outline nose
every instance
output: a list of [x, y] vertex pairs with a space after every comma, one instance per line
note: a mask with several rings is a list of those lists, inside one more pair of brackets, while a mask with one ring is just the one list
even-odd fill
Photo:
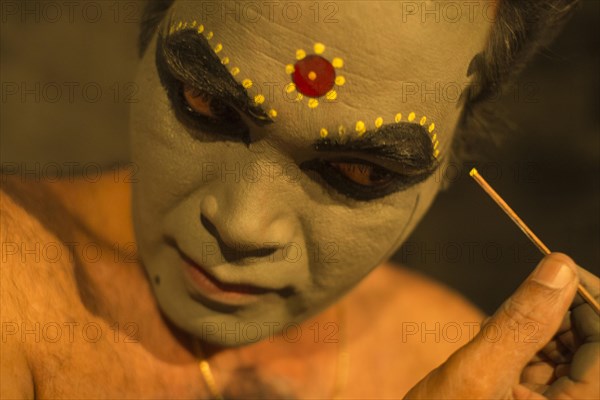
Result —
[[292, 241], [297, 232], [298, 225], [295, 221], [292, 211], [283, 203], [281, 198], [270, 196], [266, 188], [248, 183], [238, 183], [234, 185], [223, 185], [219, 191], [206, 195], [201, 201], [201, 221], [204, 227], [216, 239], [221, 249], [221, 253], [228, 262], [239, 262], [247, 258], [262, 258], [270, 256], [278, 250], [282, 249]]

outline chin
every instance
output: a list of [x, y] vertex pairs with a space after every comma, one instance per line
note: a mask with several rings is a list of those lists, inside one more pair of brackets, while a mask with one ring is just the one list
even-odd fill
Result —
[[[174, 325], [183, 331], [205, 343], [221, 347], [237, 347], [256, 343], [266, 339], [272, 340], [285, 329], [295, 330], [299, 323], [283, 316], [267, 304], [262, 307], [258, 305], [251, 309], [247, 308], [232, 310], [213, 310], [191, 299], [187, 305], [175, 304], [169, 300], [166, 304], [161, 303], [159, 298], [160, 308], [167, 319]], [[259, 317], [253, 317], [249, 315], [259, 315]]]

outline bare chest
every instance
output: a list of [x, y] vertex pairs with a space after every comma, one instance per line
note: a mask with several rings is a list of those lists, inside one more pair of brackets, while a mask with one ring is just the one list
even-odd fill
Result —
[[[24, 328], [26, 340], [35, 347], [32, 372], [35, 384], [36, 398], [131, 398], [140, 399], [161, 398], [206, 399], [211, 397], [194, 355], [174, 345], [169, 338], [165, 338], [164, 347], [152, 345], [145, 340], [147, 327], [134, 321], [122, 321], [110, 323], [83, 315], [55, 316]], [[396, 350], [359, 341], [347, 347], [348, 363], [342, 366], [336, 346], [314, 353], [292, 349], [275, 348], [269, 351], [267, 346], [245, 349], [238, 354], [211, 361], [212, 372], [220, 392], [228, 399], [255, 398], [276, 398], [287, 399], [310, 398], [330, 398], [340, 386], [340, 397], [366, 398], [401, 397], [422, 376], [422, 372], [407, 367], [410, 356], [389, 358], [385, 355]]]
[[[31, 369], [37, 398], [112, 398], [151, 399], [160, 398], [203, 399], [212, 398], [198, 364], [198, 357], [193, 351], [178, 341], [159, 319], [152, 308], [145, 314], [136, 313], [134, 318], [124, 316], [112, 321], [93, 315], [80, 305], [73, 302], [69, 304], [54, 303], [54, 307], [43, 307], [44, 313], [31, 313], [31, 322], [22, 325], [20, 334], [31, 355]], [[327, 396], [333, 386], [334, 365], [331, 359], [332, 351], [297, 358], [296, 353], [303, 353], [298, 349], [289, 350], [282, 347], [263, 345], [262, 346], [231, 350], [211, 361], [212, 371], [220, 392], [228, 399], [255, 398], [285, 398], [289, 399]]]
[[36, 397], [41, 398], [181, 398], [205, 399], [206, 394], [195, 363], [182, 357], [170, 357], [147, 346], [139, 337], [139, 328], [134, 323], [122, 326], [118, 323], [108, 324], [102, 321], [81, 319], [74, 321], [51, 321], [40, 324], [39, 341], [36, 345], [35, 357], [32, 370], [35, 385]]

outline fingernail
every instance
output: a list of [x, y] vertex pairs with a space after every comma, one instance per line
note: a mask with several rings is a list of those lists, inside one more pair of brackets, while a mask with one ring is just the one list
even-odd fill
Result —
[[574, 277], [574, 271], [567, 265], [565, 261], [551, 257], [543, 259], [536, 269], [533, 276], [533, 280], [549, 288], [558, 289], [565, 287]]

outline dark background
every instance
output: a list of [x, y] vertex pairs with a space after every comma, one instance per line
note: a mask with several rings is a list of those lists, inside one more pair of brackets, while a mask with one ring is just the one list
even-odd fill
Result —
[[536, 56], [520, 78], [515, 89], [508, 90], [499, 103], [508, 110], [510, 122], [517, 128], [503, 136], [503, 143], [486, 156], [488, 160], [466, 164], [460, 170], [460, 175], [454, 179], [456, 167], [447, 172], [453, 183], [449, 189], [439, 195], [430, 211], [403, 247], [393, 259], [434, 277], [457, 289], [489, 313], [493, 312], [532, 270], [541, 258], [541, 253], [468, 175], [469, 167], [475, 165], [493, 187], [551, 250], [565, 252], [583, 267], [599, 275], [600, 203], [599, 81], [600, 1], [585, 1], [551, 46]]
[[[0, 40], [2, 84], [0, 152], [3, 168], [7, 165], [39, 169], [47, 163], [73, 162], [79, 167], [127, 162], [127, 103], [136, 98], [132, 85], [136, 65], [136, 41], [141, 3], [135, 1], [109, 2], [80, 1], [72, 19], [65, 15], [55, 22], [43, 17], [45, 1], [27, 1], [33, 12], [26, 18], [9, 14], [5, 4], [14, 2], [2, 1], [2, 23]], [[517, 128], [506, 136], [502, 145], [491, 152], [486, 160], [475, 165], [495, 188], [552, 250], [567, 252], [581, 265], [600, 275], [598, 241], [600, 233], [599, 196], [599, 51], [600, 1], [585, 1], [554, 43], [537, 56], [521, 77], [514, 90], [509, 90], [499, 102], [509, 110], [508, 119]], [[537, 250], [474, 182], [467, 176], [471, 163], [446, 171], [452, 183], [448, 190], [440, 194], [429, 214], [393, 259], [445, 282], [463, 293], [486, 311], [491, 313], [532, 269], [541, 257]], [[90, 82], [100, 87], [102, 94], [97, 102], [81, 101], [82, 87]], [[85, 3], [101, 4], [102, 17], [93, 23], [81, 16]], [[8, 95], [16, 83], [19, 90], [35, 88], [37, 82], [46, 93], [38, 101], [33, 94]], [[79, 84], [72, 102], [68, 96], [66, 82]], [[57, 102], [47, 100], [54, 98], [52, 83], [57, 83], [63, 91]], [[92, 8], [86, 10], [95, 19]], [[88, 94], [94, 95], [93, 86]]]

